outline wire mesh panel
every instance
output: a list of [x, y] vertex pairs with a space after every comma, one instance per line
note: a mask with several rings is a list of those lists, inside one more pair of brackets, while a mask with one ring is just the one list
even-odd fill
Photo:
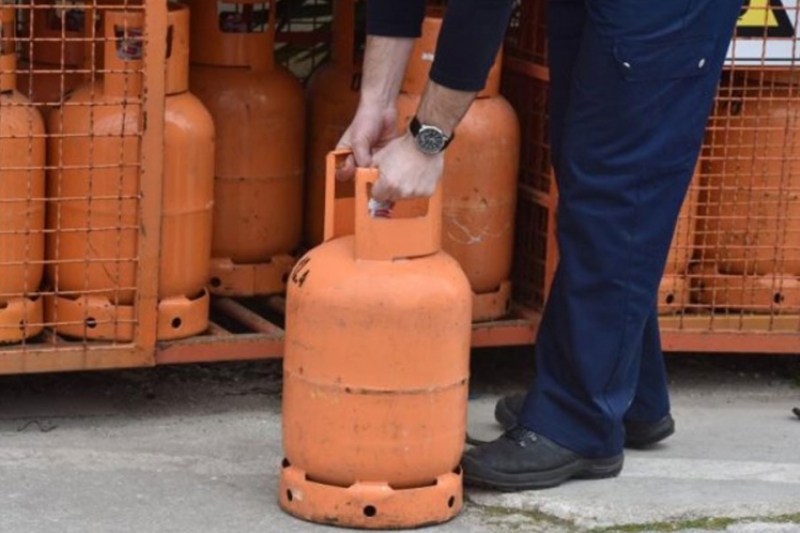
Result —
[[555, 242], [552, 236], [555, 222], [556, 192], [551, 168], [546, 109], [549, 83], [523, 73], [506, 70], [503, 74], [502, 86], [504, 95], [517, 111], [521, 128], [520, 172], [513, 275], [514, 298], [517, 303], [532, 309], [542, 309], [556, 262]]
[[697, 224], [692, 267], [692, 311], [712, 312], [725, 318], [711, 323], [712, 329], [744, 327], [746, 316], [767, 315], [771, 320], [749, 320], [751, 326], [767, 330], [797, 330], [800, 322], [786, 316], [800, 312], [798, 273], [800, 228], [798, 224], [798, 191], [797, 158], [798, 96], [796, 87], [787, 72], [730, 69], [721, 87], [707, 133], [707, 141], [703, 151]]
[[[680, 298], [670, 317], [662, 317], [662, 329], [667, 333], [737, 333], [746, 332], [795, 333], [800, 330], [800, 267], [800, 228], [797, 223], [799, 198], [797, 134], [800, 105], [795, 68], [797, 49], [798, 10], [796, 1], [751, 0], [744, 3], [709, 122], [697, 172], [685, 204], [685, 216], [694, 221], [684, 224], [686, 239], [674, 238], [673, 251], [690, 259], [688, 269], [680, 271]], [[754, 342], [744, 346], [758, 347], [759, 337], [751, 337]]]
[[547, 18], [546, 1], [540, 0], [516, 0], [507, 32], [505, 45], [509, 56], [538, 65], [545, 65], [547, 60]]
[[[0, 371], [35, 367], [45, 352], [51, 356], [43, 366], [58, 368], [55, 357], [63, 351], [65, 366], [121, 366], [120, 358], [142, 358], [148, 343], [140, 321], [142, 308], [148, 304], [153, 282], [143, 269], [154, 264], [151, 258], [142, 262], [143, 250], [157, 249], [157, 238], [148, 243], [143, 213], [143, 176], [146, 165], [158, 170], [158, 152], [144, 156], [146, 118], [145, 87], [157, 92], [164, 82], [146, 76], [145, 55], [164, 53], [164, 39], [152, 50], [146, 26], [146, 4], [123, 2], [25, 0], [2, 6], [2, 47], [0, 111], [0, 340], [6, 344], [0, 351]], [[86, 351], [118, 348], [114, 362], [86, 361]], [[85, 365], [75, 365], [69, 354], [81, 352]]]
[[[659, 294], [662, 331], [669, 346], [684, 349], [790, 351], [798, 349], [796, 335], [779, 335], [800, 332], [800, 226], [796, 219], [800, 214], [798, 129], [800, 125], [800, 98], [796, 65], [798, 49], [798, 4], [796, 0], [745, 0], [730, 49], [696, 171], [680, 213]], [[523, 131], [521, 183], [515, 287], [519, 303], [539, 310], [545, 300], [557, 254], [554, 232], [557, 193], [550, 166], [546, 134], [547, 97], [545, 3], [541, 0], [526, 0], [517, 4], [506, 41], [506, 54], [513, 59], [504, 77], [504, 92], [520, 115]], [[775, 335], [741, 337], [743, 333], [766, 333]]]

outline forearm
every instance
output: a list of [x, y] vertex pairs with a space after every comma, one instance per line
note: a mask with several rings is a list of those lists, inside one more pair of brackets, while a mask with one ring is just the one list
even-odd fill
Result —
[[361, 86], [361, 98], [362, 104], [384, 108], [394, 105], [401, 86], [409, 56], [413, 47], [415, 38], [419, 37], [425, 9], [425, 0], [369, 0], [366, 4], [366, 23], [367, 37]]
[[477, 91], [463, 91], [451, 89], [443, 86], [431, 80], [427, 84], [420, 101], [416, 115], [421, 123], [437, 126], [446, 134], [450, 136], [465, 115], [477, 94]]
[[383, 109], [394, 105], [400, 90], [409, 56], [414, 45], [414, 39], [406, 37], [389, 37], [368, 35], [366, 44], [361, 85], [361, 104]]
[[417, 114], [421, 122], [437, 126], [448, 134], [452, 133], [467, 111], [477, 94], [484, 86], [489, 72], [498, 52], [507, 27], [514, 0], [451, 0], [443, 20], [429, 82], [420, 102]]

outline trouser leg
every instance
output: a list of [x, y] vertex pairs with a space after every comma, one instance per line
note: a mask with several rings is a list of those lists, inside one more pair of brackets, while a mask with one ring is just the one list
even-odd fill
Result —
[[560, 118], [558, 109], [554, 109], [554, 134], [560, 129], [554, 154], [559, 188], [557, 230], [560, 259], [537, 340], [537, 376], [519, 419], [522, 424], [585, 456], [607, 456], [621, 452], [624, 438], [622, 420], [637, 398], [639, 409], [668, 407], [666, 396], [655, 397], [636, 393], [638, 382], [665, 382], [659, 349], [653, 350], [657, 337], [656, 294], [679, 211], [691, 178], [725, 54], [741, 4], [741, 0], [686, 0], [679, 2], [644, 2], [640, 0], [587, 0], [585, 17]]

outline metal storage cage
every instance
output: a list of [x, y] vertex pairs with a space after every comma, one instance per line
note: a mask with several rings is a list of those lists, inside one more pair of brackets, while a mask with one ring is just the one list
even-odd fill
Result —
[[[201, 334], [176, 339], [158, 332], [182, 325], [166, 313], [159, 298], [160, 260], [167, 253], [161, 240], [164, 192], [165, 96], [168, 90], [163, 58], [169, 57], [173, 30], [167, 22], [168, 6], [163, 1], [90, 0], [65, 3], [46, 0], [22, 0], [2, 7], [2, 65], [3, 97], [0, 109], [2, 160], [0, 235], [0, 370], [1, 374], [136, 367], [157, 364], [281, 357], [283, 346], [283, 296], [279, 295], [247, 298], [212, 297], [208, 310], [209, 324]], [[282, 0], [276, 4], [276, 59], [289, 67], [300, 80], [305, 80], [325, 58], [330, 26], [330, 2]], [[475, 328], [475, 345], [531, 342], [533, 329], [529, 320], [511, 319]], [[103, 84], [120, 89], [109, 98]]]
[[[166, 7], [162, 1], [146, 4], [50, 4], [38, 0], [2, 5], [3, 93], [0, 108], [0, 205], [0, 339], [0, 373], [15, 373], [150, 365], [157, 328], [157, 301], [163, 129], [160, 121], [146, 118], [163, 116], [164, 65], [150, 58], [166, 56]], [[97, 331], [107, 339], [92, 341], [83, 333]], [[118, 48], [111, 60], [106, 53], [108, 41]], [[104, 91], [97, 82], [100, 75], [108, 79]], [[19, 136], [21, 123], [27, 136]]]
[[[171, 43], [167, 4], [161, 0], [78, 0], [68, 3], [45, 0], [20, 0], [2, 7], [0, 46], [0, 242], [0, 374], [135, 367], [163, 364], [281, 357], [283, 349], [283, 296], [210, 297], [206, 331], [190, 337], [166, 339], [158, 331], [171, 323], [159, 306], [164, 160], [166, 82], [164, 64]], [[795, 132], [798, 127], [795, 66], [798, 20], [797, 0], [751, 0], [745, 5], [709, 126], [695, 180], [679, 224], [661, 294], [663, 342], [667, 350], [706, 352], [755, 352], [796, 353], [800, 347], [800, 236], [797, 221], [800, 198]], [[504, 48], [502, 92], [518, 113], [522, 136], [513, 282], [514, 304], [507, 318], [473, 325], [474, 347], [532, 344], [558, 256], [554, 236], [557, 192], [548, 159], [547, 112], [548, 85], [545, 4], [542, 0], [520, 0], [512, 20]], [[325, 60], [330, 26], [330, 0], [279, 0], [274, 7], [277, 14], [276, 57], [303, 82]], [[113, 80], [120, 92], [109, 103], [100, 80]], [[107, 115], [113, 107], [117, 130], [109, 130]], [[124, 64], [106, 58], [109, 51]]]
[[[798, 302], [799, 208], [798, 123], [800, 116], [796, 67], [799, 17], [797, 0], [749, 0], [744, 3], [709, 123], [696, 174], [680, 216], [660, 293], [662, 340], [665, 350], [703, 352], [797, 353], [800, 346], [800, 306]], [[558, 258], [554, 234], [557, 191], [547, 156], [546, 106], [548, 87], [546, 37], [546, 1], [519, 1], [506, 39], [506, 66], [504, 90], [522, 118], [523, 132], [515, 287], [518, 304], [540, 311]]]

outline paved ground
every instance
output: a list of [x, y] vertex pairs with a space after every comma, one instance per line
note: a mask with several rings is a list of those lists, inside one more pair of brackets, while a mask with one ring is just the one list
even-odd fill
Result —
[[[341, 531], [296, 521], [281, 512], [276, 505], [277, 470], [280, 460], [280, 362], [193, 366], [107, 373], [0, 378], [0, 533], [237, 532], [295, 533]], [[571, 482], [554, 490], [502, 495], [468, 489], [466, 510], [457, 520], [433, 530], [448, 533], [568, 532], [727, 531], [733, 533], [800, 533], [800, 422], [790, 410], [800, 404], [800, 366], [795, 359], [670, 356], [670, 370], [678, 432], [662, 446], [646, 452], [628, 452], [623, 475], [610, 481]], [[491, 417], [494, 399], [502, 391], [523, 388], [532, 375], [530, 358], [504, 350], [475, 354], [469, 427], [474, 437], [487, 438], [499, 432]]]

